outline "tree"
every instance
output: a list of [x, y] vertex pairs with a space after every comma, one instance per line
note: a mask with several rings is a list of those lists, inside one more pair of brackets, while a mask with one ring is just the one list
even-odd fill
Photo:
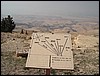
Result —
[[16, 26], [13, 20], [12, 21], [13, 18], [9, 16], [11, 15], [8, 15], [8, 18], [2, 18], [1, 23], [1, 32], [11, 32], [12, 34], [12, 31], [15, 27]]

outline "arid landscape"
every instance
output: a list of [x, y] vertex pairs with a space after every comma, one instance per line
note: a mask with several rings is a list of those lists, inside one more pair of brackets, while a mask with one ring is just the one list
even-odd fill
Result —
[[[14, 18], [15, 24], [16, 22], [16, 27], [13, 31], [12, 33], [7, 33], [1, 32], [1, 75], [45, 75], [45, 69], [25, 68], [25, 66], [27, 58], [19, 56], [20, 57], [17, 57], [16, 52], [23, 51], [29, 51], [31, 39], [31, 36], [34, 31], [41, 32], [45, 32], [62, 33], [70, 33], [72, 37], [72, 47], [74, 63], [74, 70], [59, 70], [51, 69], [51, 75], [99, 75], [99, 23], [98, 18], [65, 18], [53, 16], [19, 16], [21, 15], [17, 16], [15, 14]], [[24, 34], [21, 34], [21, 30], [24, 29]], [[27, 35], [26, 33], [27, 30]]]

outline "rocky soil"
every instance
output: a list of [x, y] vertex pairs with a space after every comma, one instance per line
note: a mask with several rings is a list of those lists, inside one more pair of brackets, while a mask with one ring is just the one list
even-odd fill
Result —
[[[26, 60], [26, 58], [20, 57], [16, 57], [16, 51], [28, 50], [30, 45], [30, 39], [31, 35], [32, 34], [28, 35], [17, 33], [3, 33], [2, 31], [1, 36], [1, 75], [45, 75], [45, 69], [29, 69], [25, 68]], [[51, 75], [99, 75], [99, 46], [95, 47], [97, 49], [89, 48], [91, 47], [82, 49], [80, 48], [75, 48], [73, 49], [74, 63], [74, 70], [51, 70]]]

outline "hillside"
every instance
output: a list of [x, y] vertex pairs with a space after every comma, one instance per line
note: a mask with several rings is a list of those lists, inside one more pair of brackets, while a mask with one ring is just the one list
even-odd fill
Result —
[[[25, 66], [26, 62], [26, 58], [18, 57], [16, 55], [16, 51], [22, 51], [26, 50], [27, 51], [29, 50], [30, 42], [30, 38], [31, 34], [29, 34], [27, 35], [13, 32], [12, 34], [10, 33], [3, 33], [2, 31], [1, 36], [1, 74], [4, 75], [45, 75], [45, 70], [43, 69], [26, 69]], [[83, 36], [86, 37], [88, 36], [83, 35], [82, 34], [82, 38], [76, 34], [74, 33], [72, 33], [73, 50], [74, 62], [74, 69], [73, 71], [63, 70], [53, 70], [52, 68], [51, 73], [51, 75], [98, 75], [99, 73], [99, 47], [97, 43], [96, 44], [96, 40], [94, 41], [94, 39], [99, 38], [97, 37], [93, 37], [92, 39], [92, 36], [89, 36], [91, 38], [91, 42], [93, 40], [95, 44], [92, 44], [92, 47], [89, 47], [89, 45], [86, 47], [79, 45], [82, 43], [82, 45], [86, 45], [84, 41], [83, 43], [82, 41], [86, 39], [83, 38]], [[75, 42], [76, 39], [74, 38], [78, 38], [79, 39]], [[80, 44], [77, 44], [78, 41]], [[82, 47], [77, 47], [80, 46]], [[96, 45], [98, 46], [95, 46]]]
[[[72, 36], [72, 40], [73, 50], [72, 48], [74, 59], [74, 70], [56, 70], [52, 69], [51, 71], [51, 75], [99, 75], [99, 24], [98, 20], [94, 19], [80, 19], [82, 20], [67, 18], [69, 19], [65, 19], [60, 17], [42, 17], [32, 16], [34, 17], [28, 16], [30, 17], [26, 16], [24, 17], [22, 16], [18, 16], [13, 18], [16, 18], [15, 20], [17, 26], [12, 33], [7, 33], [1, 32], [1, 75], [45, 75], [45, 69], [26, 69], [25, 66], [26, 62], [26, 58], [22, 57], [17, 57], [16, 55], [16, 51], [28, 51], [29, 49], [31, 38], [31, 34], [32, 36], [33, 31], [46, 32], [54, 32], [58, 33], [71, 31], [69, 32]], [[24, 34], [20, 34], [22, 28], [23, 30], [24, 28]], [[25, 32], [27, 29], [28, 34], [25, 34]], [[17, 23], [17, 19], [16, 21], [17, 18], [19, 20]]]

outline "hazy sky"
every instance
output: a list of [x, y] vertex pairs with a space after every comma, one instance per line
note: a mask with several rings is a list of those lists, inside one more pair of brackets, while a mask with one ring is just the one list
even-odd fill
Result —
[[8, 14], [13, 15], [15, 14], [18, 15], [16, 14], [21, 15], [44, 15], [59, 16], [97, 16], [98, 18], [99, 14], [99, 1], [1, 1], [1, 14], [8, 15]]

